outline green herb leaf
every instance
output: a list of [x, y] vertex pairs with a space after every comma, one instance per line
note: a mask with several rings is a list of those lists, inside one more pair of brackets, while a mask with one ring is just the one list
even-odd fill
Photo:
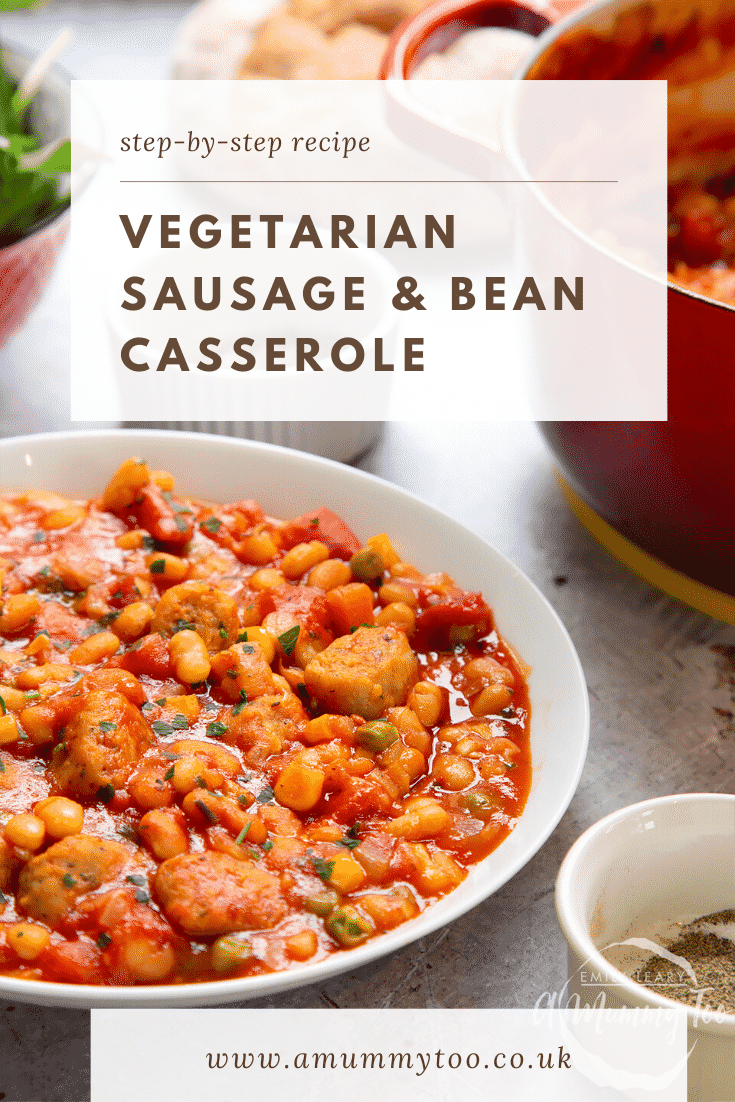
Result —
[[256, 797], [256, 801], [262, 804], [268, 803], [274, 799], [274, 791], [270, 785], [264, 788]]
[[173, 732], [174, 728], [170, 723], [160, 720], [156, 720], [151, 723], [151, 727], [157, 735], [164, 737], [170, 736]]
[[182, 619], [178, 619], [175, 623], [172, 635], [181, 631], [186, 630], [194, 631], [196, 629], [196, 625], [192, 622]]
[[247, 654], [251, 654], [255, 652], [255, 647], [249, 644], [242, 645], [242, 653]]
[[311, 851], [307, 850], [312, 866], [319, 877], [325, 882], [329, 880], [333, 871], [335, 860], [328, 861], [320, 857]]
[[159, 574], [163, 575], [165, 571], [165, 559], [157, 559], [152, 561], [149, 567], [150, 574]]
[[291, 656], [294, 649], [300, 633], [300, 626], [296, 624], [285, 632], [278, 636], [278, 640], [284, 652], [287, 656]]
[[196, 800], [195, 805], [200, 811], [207, 821], [212, 824], [216, 824], [218, 821], [217, 815], [204, 801]]
[[139, 886], [146, 886], [146, 878], [141, 875], [132, 874], [126, 876], [126, 881], [134, 885]]
[[64, 885], [67, 889], [72, 889], [76, 886], [76, 882], [72, 875], [68, 872], [63, 875], [62, 881]]
[[242, 712], [246, 705], [247, 701], [241, 701], [234, 706], [232, 711], [232, 715], [236, 717]]
[[236, 844], [241, 845], [248, 833], [251, 826], [251, 824], [249, 821], [243, 828], [236, 839]]
[[97, 946], [100, 950], [104, 950], [109, 947], [112, 942], [112, 937], [108, 933], [104, 932], [99, 935], [96, 941]]
[[207, 736], [215, 738], [221, 737], [227, 733], [228, 727], [224, 724], [218, 721], [213, 721], [207, 725], [206, 732]]
[[270, 839], [266, 839], [262, 844], [263, 851], [267, 852], [273, 848], [273, 841]]
[[248, 642], [248, 634], [246, 630], [239, 633], [236, 640], [237, 643]]
[[115, 794], [114, 786], [110, 783], [106, 784], [106, 785], [99, 787], [95, 797], [105, 804], [109, 803], [113, 798]]
[[222, 526], [222, 521], [218, 518], [214, 516], [211, 516], [201, 523], [200, 528], [207, 531], [212, 534], [216, 534]]
[[187, 730], [189, 725], [187, 719], [184, 715], [179, 713], [174, 716], [171, 722], [172, 728], [175, 730]]
[[108, 733], [116, 729], [117, 725], [111, 721], [106, 721], [104, 720], [99, 723], [99, 730], [105, 733]]
[[164, 780], [168, 781], [173, 778], [175, 769], [174, 765], [171, 766], [164, 775]]
[[7, 715], [7, 708], [4, 700], [2, 696], [0, 696], [0, 715]]
[[146, 904], [150, 902], [150, 897], [146, 891], [140, 889], [135, 892], [135, 900], [142, 904]]

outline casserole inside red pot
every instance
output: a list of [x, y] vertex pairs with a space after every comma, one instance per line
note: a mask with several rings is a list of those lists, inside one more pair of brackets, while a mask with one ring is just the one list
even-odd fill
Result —
[[708, 1], [697, 5], [655, 5], [647, 2], [618, 12], [603, 29], [578, 26], [559, 38], [531, 67], [526, 76], [531, 79], [667, 79], [669, 83], [669, 269], [671, 281], [700, 294], [735, 306], [735, 10], [731, 2]]

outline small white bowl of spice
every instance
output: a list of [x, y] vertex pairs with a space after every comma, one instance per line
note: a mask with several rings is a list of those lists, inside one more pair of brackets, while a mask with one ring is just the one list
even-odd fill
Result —
[[591, 827], [572, 847], [561, 866], [556, 885], [557, 917], [569, 946], [569, 978], [565, 993], [569, 1005], [614, 1007], [685, 1008], [688, 1030], [688, 1102], [732, 1102], [735, 1097], [735, 796], [724, 794], [680, 794], [645, 801], [615, 812]]

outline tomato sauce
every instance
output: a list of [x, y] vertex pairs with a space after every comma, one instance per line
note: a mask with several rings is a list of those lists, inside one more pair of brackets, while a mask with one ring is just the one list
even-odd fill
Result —
[[530, 788], [529, 703], [523, 665], [496, 632], [492, 613], [480, 594], [466, 593], [445, 573], [425, 574], [403, 560], [385, 533], [363, 542], [327, 508], [284, 521], [267, 516], [254, 500], [221, 505], [180, 498], [171, 475], [128, 459], [96, 501], [71, 501], [48, 491], [6, 497], [0, 504], [0, 974], [59, 982], [109, 985], [178, 984], [269, 973], [350, 949], [409, 920], [461, 883], [469, 868], [502, 842], [520, 817]]

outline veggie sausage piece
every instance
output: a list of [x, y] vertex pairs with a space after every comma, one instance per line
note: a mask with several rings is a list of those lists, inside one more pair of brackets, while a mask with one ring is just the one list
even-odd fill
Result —
[[122, 844], [81, 834], [65, 838], [51, 846], [45, 852], [29, 861], [20, 874], [18, 898], [19, 907], [30, 916], [53, 927], [74, 904], [78, 897], [95, 890], [105, 883], [113, 880], [132, 859], [130, 853]]
[[213, 936], [250, 929], [266, 929], [272, 927], [285, 916], [287, 909], [277, 878], [247, 861], [239, 861], [223, 853], [208, 851], [203, 853], [181, 855], [164, 861], [159, 868], [155, 880], [155, 889], [158, 900], [167, 918], [191, 936]]
[[237, 637], [239, 624], [236, 602], [231, 596], [211, 585], [197, 581], [188, 581], [171, 587], [164, 593], [156, 606], [150, 630], [168, 638], [184, 627], [194, 630], [202, 637], [210, 653], [215, 653], [232, 645]]
[[110, 786], [114, 789], [123, 787], [132, 773], [141, 755], [155, 740], [150, 728], [137, 709], [120, 693], [97, 690], [88, 694], [80, 711], [67, 725], [64, 741], [53, 752], [51, 767], [62, 792], [88, 798], [96, 797], [100, 789]]
[[408, 692], [418, 675], [418, 663], [404, 633], [395, 627], [388, 626], [383, 628], [361, 627], [354, 634], [340, 637], [322, 652], [315, 656], [304, 671], [304, 679], [309, 693], [317, 698], [327, 711], [348, 715], [357, 714], [367, 719], [375, 719], [387, 708], [404, 703]]

